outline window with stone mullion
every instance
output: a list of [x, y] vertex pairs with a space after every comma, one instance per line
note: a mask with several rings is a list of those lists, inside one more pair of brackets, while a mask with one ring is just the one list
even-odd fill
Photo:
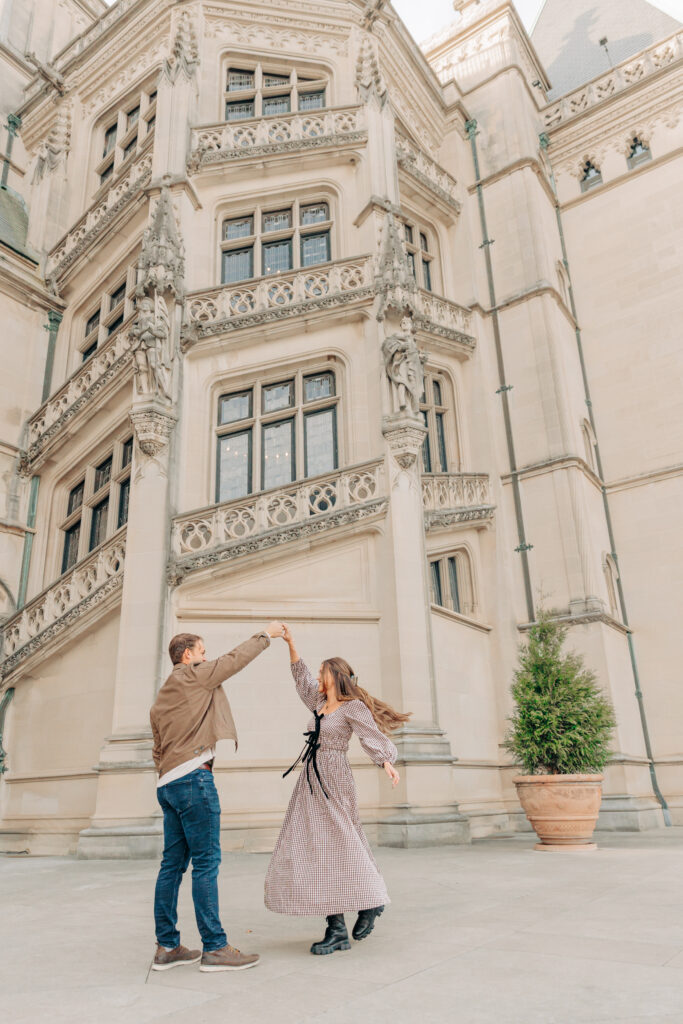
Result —
[[327, 83], [325, 78], [300, 76], [295, 68], [287, 71], [264, 67], [260, 62], [250, 67], [231, 65], [226, 70], [224, 98], [224, 119], [229, 122], [282, 115], [297, 111], [308, 111], [325, 108]]
[[98, 136], [102, 155], [96, 165], [97, 189], [101, 188], [113, 177], [117, 170], [131, 158], [148, 135], [156, 120], [156, 110], [157, 90], [151, 84], [128, 98], [127, 102], [109, 113], [107, 117], [101, 120]]
[[420, 404], [420, 412], [427, 431], [422, 450], [423, 464], [423, 473], [448, 473], [448, 454], [446, 420], [448, 409], [446, 403], [446, 385], [444, 379], [427, 371], [425, 376], [423, 393]]
[[331, 236], [332, 224], [329, 204], [326, 200], [312, 201], [296, 200], [286, 206], [273, 209], [258, 207], [223, 220], [221, 251], [221, 283], [235, 284], [252, 279], [256, 276], [273, 277], [288, 271], [318, 266], [331, 261]]
[[136, 279], [136, 271], [133, 265], [120, 272], [118, 279], [114, 278], [113, 284], [91, 302], [80, 319], [83, 324], [81, 340], [76, 346], [81, 361], [85, 362], [93, 356], [101, 344], [121, 327], [125, 319], [132, 314], [134, 307], [134, 294]]

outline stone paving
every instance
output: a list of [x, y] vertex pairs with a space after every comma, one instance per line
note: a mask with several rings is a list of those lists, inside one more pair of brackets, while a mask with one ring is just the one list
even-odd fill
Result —
[[[156, 863], [139, 861], [78, 861], [74, 859], [0, 857], [0, 1019], [15, 1024], [258, 1024], [414, 1024], [683, 1024], [683, 828], [636, 834], [602, 833], [598, 852], [580, 855], [535, 853], [530, 834], [484, 841], [465, 847], [376, 851], [393, 900], [371, 936], [350, 951], [326, 957], [311, 957], [308, 945], [322, 934], [322, 921], [274, 916], [263, 908], [262, 887], [267, 855], [226, 854], [221, 872], [221, 905], [229, 940], [240, 948], [261, 952], [263, 961], [254, 970], [202, 975], [194, 965], [160, 973], [148, 971], [153, 951], [152, 900]], [[198, 945], [187, 877], [181, 891], [181, 926], [185, 945]]]

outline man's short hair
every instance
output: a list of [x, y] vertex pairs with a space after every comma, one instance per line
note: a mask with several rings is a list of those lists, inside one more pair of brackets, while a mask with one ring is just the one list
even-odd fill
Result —
[[193, 648], [203, 639], [196, 634], [186, 633], [182, 633], [174, 636], [169, 643], [169, 655], [173, 664], [176, 665], [181, 662], [185, 650], [189, 648]]

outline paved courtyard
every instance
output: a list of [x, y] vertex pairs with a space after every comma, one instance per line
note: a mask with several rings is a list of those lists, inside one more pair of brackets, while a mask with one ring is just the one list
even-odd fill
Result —
[[[643, 834], [602, 834], [597, 853], [573, 856], [535, 853], [530, 835], [476, 842], [472, 846], [403, 851], [381, 848], [377, 854], [393, 900], [371, 937], [346, 952], [326, 957], [311, 957], [307, 947], [322, 934], [321, 921], [274, 916], [263, 908], [262, 887], [267, 855], [226, 854], [221, 873], [221, 902], [229, 940], [241, 948], [262, 953], [262, 963], [251, 971], [202, 975], [194, 965], [156, 974], [148, 970], [153, 952], [152, 899], [156, 863], [39, 858], [0, 857], [0, 1019], [16, 1024], [47, 1021], [51, 1024], [333, 1024], [409, 1024], [571, 1024], [683, 1024], [683, 828]], [[187, 877], [181, 892], [182, 940], [191, 947], [198, 944]]]

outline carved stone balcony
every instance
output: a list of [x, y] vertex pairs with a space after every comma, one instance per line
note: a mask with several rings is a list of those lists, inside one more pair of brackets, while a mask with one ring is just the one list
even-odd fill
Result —
[[486, 474], [447, 473], [422, 475], [423, 504], [425, 512], [425, 526], [427, 530], [441, 528], [463, 522], [472, 522], [491, 519], [495, 507], [491, 504], [489, 478]]
[[637, 57], [624, 61], [590, 82], [549, 105], [543, 112], [544, 126], [549, 129], [554, 129], [589, 109], [645, 79], [654, 75], [683, 58], [683, 32], [678, 32], [667, 39], [658, 42], [639, 53]]
[[113, 596], [122, 587], [126, 541], [125, 527], [45, 590], [5, 623], [3, 629], [3, 659], [0, 663], [0, 678], [5, 680], [30, 656], [53, 642], [68, 629], [70, 637], [93, 610], [111, 602]]
[[223, 287], [189, 294], [186, 301], [186, 316], [190, 337], [193, 331], [198, 338], [243, 327], [262, 324], [308, 312], [313, 309], [326, 309], [374, 298], [374, 260], [369, 255], [356, 258], [262, 278], [239, 285]]
[[132, 355], [131, 342], [128, 329], [133, 319], [134, 313], [96, 352], [88, 361], [81, 365], [57, 392], [50, 396], [31, 418], [28, 425], [28, 448], [22, 463], [22, 472], [27, 473], [34, 471], [51, 449], [64, 435], [65, 429], [80, 412], [95, 411], [95, 398], [101, 400], [103, 393], [115, 386], [132, 374]]
[[461, 204], [456, 195], [457, 182], [450, 174], [423, 151], [402, 134], [397, 133], [396, 140], [397, 161], [400, 170], [402, 170], [420, 186], [448, 208], [451, 215], [460, 213]]
[[471, 333], [472, 327], [472, 314], [471, 310], [426, 290], [419, 289], [417, 295], [415, 322], [417, 327], [425, 330], [434, 335], [451, 341], [455, 341], [468, 350], [474, 350], [476, 342]]
[[127, 204], [142, 192], [151, 179], [153, 154], [152, 149], [153, 137], [144, 147], [123, 176], [114, 179], [104, 196], [95, 202], [49, 254], [46, 271], [46, 277], [60, 279], [78, 258], [103, 232]]
[[190, 572], [369, 518], [384, 514], [387, 504], [384, 476], [384, 460], [376, 460], [241, 499], [210, 507], [176, 517], [172, 528], [172, 557], [169, 567], [169, 582], [175, 586]]
[[368, 136], [362, 122], [361, 107], [355, 106], [317, 111], [291, 113], [234, 123], [220, 123], [193, 129], [191, 135], [191, 152], [188, 166], [190, 170], [197, 170], [204, 166], [234, 160], [352, 144], [364, 143]]

